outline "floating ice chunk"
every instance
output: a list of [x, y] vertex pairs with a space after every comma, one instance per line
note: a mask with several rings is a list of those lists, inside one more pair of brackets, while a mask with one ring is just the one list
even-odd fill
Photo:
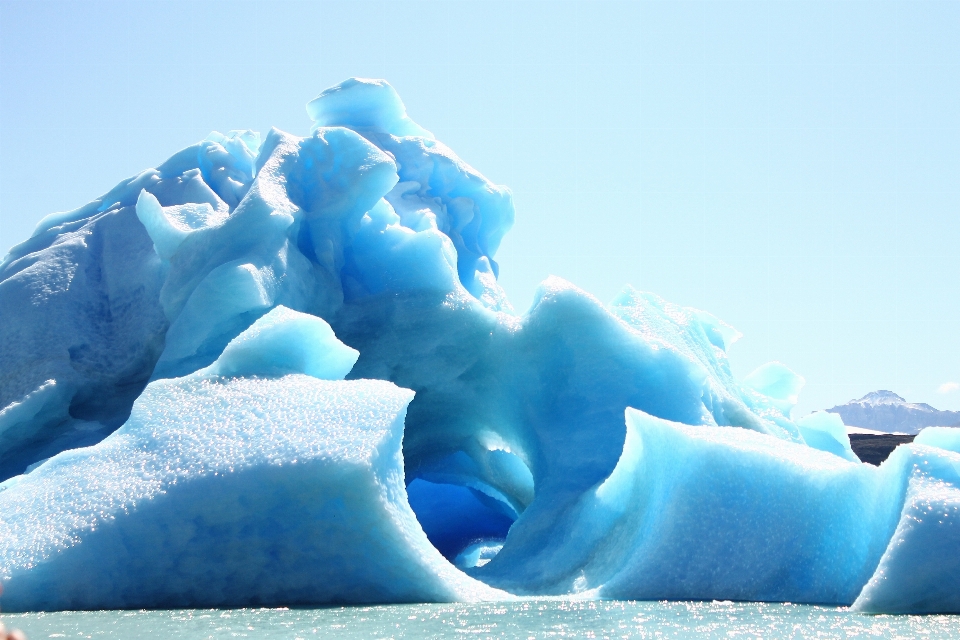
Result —
[[921, 445], [914, 444], [900, 446], [883, 465], [899, 468], [904, 475], [909, 477], [909, 483], [899, 523], [875, 573], [863, 589], [853, 606], [855, 610], [874, 613], [960, 613], [960, 520], [960, 453]]
[[955, 452], [960, 453], [960, 428], [956, 427], [928, 427], [921, 430], [913, 442], [919, 444], [936, 447]]
[[847, 430], [840, 416], [826, 412], [815, 412], [796, 421], [797, 426], [804, 440], [809, 446], [832, 453], [848, 460], [855, 461], [860, 461], [852, 451]]
[[193, 374], [198, 377], [217, 376], [231, 377], [256, 375], [276, 377], [291, 373], [303, 373], [319, 379], [330, 380], [343, 380], [357, 361], [359, 352], [345, 345], [337, 339], [329, 325], [322, 319], [278, 306], [259, 319], [248, 329], [229, 343], [215, 363]]

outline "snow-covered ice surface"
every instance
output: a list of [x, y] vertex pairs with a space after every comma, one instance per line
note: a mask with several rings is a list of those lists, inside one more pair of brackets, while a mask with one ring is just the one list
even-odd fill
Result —
[[[357, 354], [337, 341], [324, 320], [277, 307], [229, 345], [215, 365], [184, 378], [152, 382], [137, 401], [126, 424], [97, 445], [60, 454], [11, 484], [0, 496], [4, 530], [0, 537], [6, 609], [78, 609], [291, 604], [319, 602], [405, 602], [472, 600], [505, 596], [455, 570], [427, 540], [406, 500], [401, 449], [404, 414], [413, 393], [381, 380], [333, 381], [338, 371], [315, 367], [335, 361], [343, 378]], [[284, 347], [296, 345], [302, 351], [283, 353]]]
[[740, 334], [712, 315], [627, 288], [608, 306], [557, 277], [543, 282], [528, 312], [518, 316], [497, 283], [496, 250], [515, 217], [510, 191], [491, 183], [408, 117], [398, 96], [385, 81], [350, 79], [308, 104], [314, 132], [304, 139], [280, 131], [215, 133], [76, 211], [50, 215], [0, 263], [0, 525], [0, 576], [5, 610], [480, 600], [525, 595], [573, 595], [579, 598], [726, 599], [852, 604], [865, 611], [960, 611], [960, 571], [942, 556], [960, 557], [958, 459], [944, 435], [902, 447], [879, 469], [856, 461], [842, 420], [832, 414], [790, 417], [805, 380], [780, 363], [768, 363], [741, 381], [732, 375], [725, 351]]

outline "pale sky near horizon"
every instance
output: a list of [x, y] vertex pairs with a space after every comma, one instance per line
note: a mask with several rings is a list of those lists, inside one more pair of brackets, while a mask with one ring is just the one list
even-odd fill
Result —
[[307, 136], [310, 124], [303, 106], [321, 90], [350, 76], [383, 77], [396, 86], [412, 117], [489, 178], [513, 189], [518, 219], [500, 249], [501, 282], [518, 312], [529, 307], [536, 284], [558, 274], [608, 303], [625, 283], [713, 313], [745, 333], [729, 351], [735, 373], [742, 376], [765, 361], [780, 360], [806, 378], [800, 412], [829, 407], [881, 388], [942, 409], [960, 408], [960, 1], [930, 2], [468, 2], [56, 2], [0, 0], [0, 253], [28, 237], [37, 221], [50, 212], [78, 207], [215, 130], [277, 128]]

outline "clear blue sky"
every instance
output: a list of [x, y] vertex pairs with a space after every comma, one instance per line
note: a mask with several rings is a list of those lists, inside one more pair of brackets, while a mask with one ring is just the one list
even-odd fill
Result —
[[741, 376], [768, 360], [780, 360], [808, 378], [800, 410], [830, 407], [881, 387], [944, 409], [960, 409], [960, 368], [960, 2], [323, 2], [20, 2], [0, 2], [0, 252], [26, 238], [43, 214], [76, 207], [215, 130], [279, 128], [306, 136], [310, 126], [303, 105], [324, 88], [350, 76], [385, 77], [400, 91], [410, 114], [489, 178], [514, 189], [518, 221], [499, 252], [502, 283], [517, 309], [526, 309], [537, 283], [550, 274], [560, 275], [608, 302], [625, 283], [722, 317], [746, 334], [730, 351], [734, 369]]

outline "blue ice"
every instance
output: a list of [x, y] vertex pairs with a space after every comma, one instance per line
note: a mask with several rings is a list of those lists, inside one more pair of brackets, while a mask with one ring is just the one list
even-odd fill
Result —
[[960, 453], [960, 427], [928, 427], [921, 430], [914, 440], [915, 443], [927, 445], [958, 453]]
[[958, 447], [953, 432], [927, 430], [878, 468], [857, 461], [840, 418], [832, 414], [793, 415], [805, 380], [782, 363], [769, 363], [741, 380], [732, 373], [726, 353], [741, 334], [718, 318], [627, 287], [608, 305], [558, 277], [543, 281], [527, 311], [518, 315], [499, 285], [496, 252], [515, 219], [511, 192], [492, 183], [410, 118], [394, 89], [383, 80], [352, 79], [325, 91], [308, 105], [312, 135], [239, 131], [213, 134], [77, 210], [50, 215], [0, 262], [0, 568], [6, 610], [468, 600], [542, 594], [627, 598], [737, 599], [850, 604], [865, 611], [960, 611], [960, 571], [943, 557], [960, 557]]
[[0, 491], [0, 551], [4, 606], [7, 611], [113, 608], [270, 605], [327, 602], [402, 602], [485, 599], [505, 596], [455, 570], [427, 540], [406, 500], [401, 449], [404, 413], [414, 393], [384, 381], [341, 381], [358, 354], [338, 341], [324, 320], [279, 306], [234, 340], [212, 366], [182, 378], [153, 381], [137, 400], [125, 425], [96, 445], [59, 454]]

